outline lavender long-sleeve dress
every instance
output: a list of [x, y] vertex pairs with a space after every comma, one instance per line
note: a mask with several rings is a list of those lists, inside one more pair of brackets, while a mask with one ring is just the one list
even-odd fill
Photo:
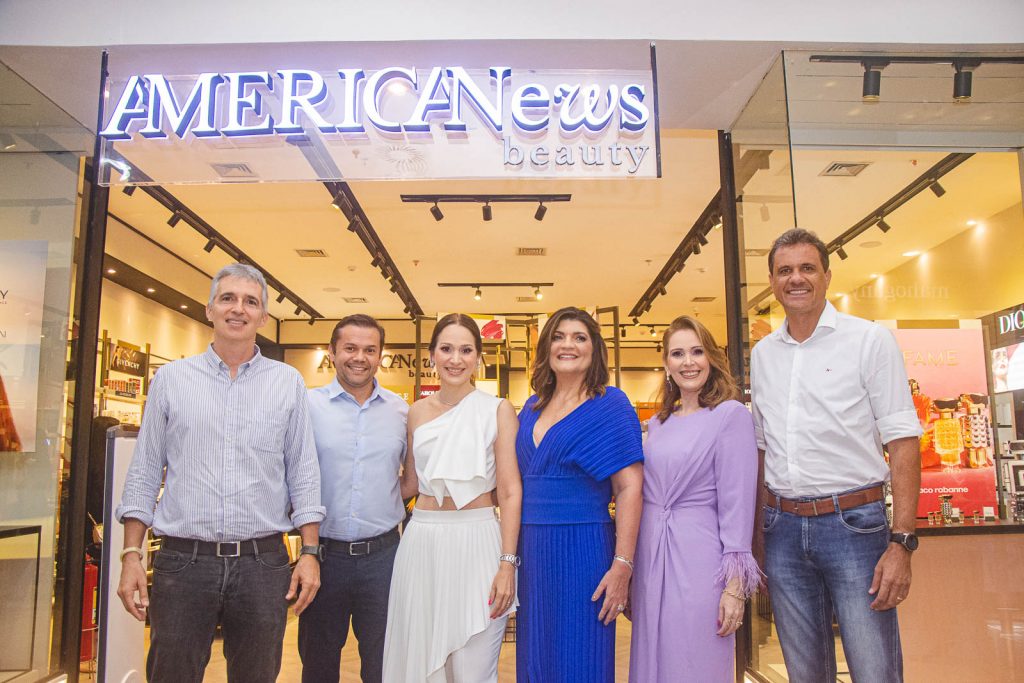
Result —
[[757, 455], [750, 411], [737, 401], [727, 401], [712, 409], [706, 408], [686, 416], [672, 415], [663, 423], [653, 416], [645, 445], [644, 502], [636, 555], [631, 599], [633, 625], [629, 680], [634, 683], [661, 683], [687, 681], [709, 683], [734, 681], [734, 637], [718, 637], [718, 611], [722, 589], [731, 578], [740, 577], [742, 591], [748, 595], [761, 580], [750, 550], [756, 497]]

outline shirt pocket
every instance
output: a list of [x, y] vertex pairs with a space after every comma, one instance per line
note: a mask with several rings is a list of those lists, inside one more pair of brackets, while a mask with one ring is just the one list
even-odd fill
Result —
[[284, 447], [284, 440], [288, 422], [288, 413], [284, 411], [257, 411], [248, 418], [246, 440], [253, 449], [275, 453], [283, 453]]

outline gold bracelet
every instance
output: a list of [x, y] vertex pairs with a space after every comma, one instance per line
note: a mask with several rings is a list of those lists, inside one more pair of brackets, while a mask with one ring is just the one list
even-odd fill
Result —
[[138, 554], [140, 561], [144, 556], [144, 550], [140, 547], [127, 547], [123, 549], [120, 553], [119, 559], [123, 562], [126, 555], [133, 552]]
[[721, 592], [724, 594], [745, 602], [746, 598], [738, 593], [729, 589], [730, 588], [726, 588]]

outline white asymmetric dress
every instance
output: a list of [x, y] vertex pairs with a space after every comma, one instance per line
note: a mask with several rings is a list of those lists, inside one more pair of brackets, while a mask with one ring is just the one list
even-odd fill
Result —
[[[405, 530], [396, 555], [389, 599], [383, 674], [384, 683], [421, 683], [446, 680], [444, 670], [448, 656], [464, 647], [472, 637], [496, 626], [490, 617], [489, 592], [498, 569], [501, 550], [500, 528], [493, 507], [464, 510], [460, 508], [495, 487], [495, 461], [493, 446], [497, 433], [497, 411], [501, 400], [476, 389], [443, 415], [417, 427], [413, 434], [413, 452], [421, 495], [433, 497], [441, 504], [446, 495], [456, 504], [457, 511], [427, 511], [416, 508]], [[519, 604], [515, 601], [509, 613]], [[507, 614], [499, 620], [503, 625]]]

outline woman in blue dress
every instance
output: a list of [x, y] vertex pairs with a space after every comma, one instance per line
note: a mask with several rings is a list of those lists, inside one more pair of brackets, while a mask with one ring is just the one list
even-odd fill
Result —
[[[556, 311], [541, 331], [531, 379], [533, 394], [522, 408], [517, 439], [517, 454], [523, 481], [523, 496], [520, 541], [521, 566], [517, 623], [517, 678], [519, 683], [610, 683], [614, 682], [615, 619], [626, 607], [642, 502], [642, 449], [640, 424], [626, 394], [608, 384], [607, 350], [596, 322], [586, 311], [570, 307]], [[617, 505], [614, 524], [607, 510], [613, 494]]]

